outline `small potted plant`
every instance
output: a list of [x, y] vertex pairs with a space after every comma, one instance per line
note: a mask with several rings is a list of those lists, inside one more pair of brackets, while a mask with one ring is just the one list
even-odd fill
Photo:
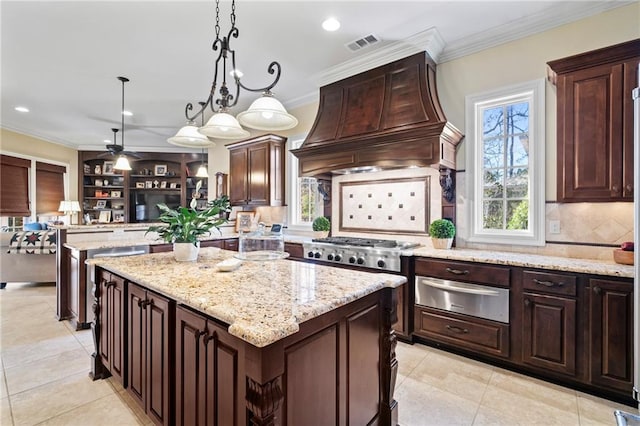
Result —
[[321, 238], [325, 238], [328, 236], [331, 226], [330, 222], [328, 218], [323, 216], [318, 216], [320, 217], [315, 218], [312, 224], [312, 228], [314, 232], [316, 237]]
[[[159, 237], [165, 241], [174, 244], [174, 256], [177, 261], [196, 261], [199, 249], [199, 238], [209, 234], [212, 228], [216, 228], [220, 233], [219, 226], [228, 221], [221, 213], [227, 212], [230, 208], [228, 199], [217, 199], [210, 202], [205, 210], [196, 210], [197, 204], [197, 198], [193, 197], [189, 208], [180, 206], [175, 209], [170, 208], [165, 204], [157, 204], [161, 212], [159, 220], [162, 224], [149, 226], [146, 232], [157, 232]], [[200, 190], [201, 180], [196, 184], [196, 194]]]
[[430, 224], [429, 231], [432, 241], [433, 247], [437, 249], [450, 249], [456, 232], [454, 224], [450, 220], [444, 219], [437, 219]]

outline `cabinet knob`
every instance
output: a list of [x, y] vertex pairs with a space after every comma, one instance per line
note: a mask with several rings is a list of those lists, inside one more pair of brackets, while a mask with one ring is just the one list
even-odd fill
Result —
[[600, 295], [602, 292], [601, 288], [598, 286], [594, 286], [593, 290], [595, 294]]
[[631, 193], [632, 191], [633, 193], [633, 185], [631, 184], [627, 184], [626, 187], [627, 192]]
[[528, 299], [524, 299], [524, 303], [525, 307], [529, 307], [531, 305], [531, 301]]
[[619, 193], [620, 191], [620, 187], [617, 185], [613, 185], [612, 188], [612, 192], [615, 193]]

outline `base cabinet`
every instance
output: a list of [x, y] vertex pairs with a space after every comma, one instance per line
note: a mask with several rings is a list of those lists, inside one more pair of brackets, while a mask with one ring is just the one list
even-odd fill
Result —
[[227, 335], [224, 329], [212, 321], [199, 314], [179, 306], [176, 310], [176, 412], [175, 424], [180, 425], [238, 425], [241, 414], [239, 410], [245, 411], [243, 398], [244, 392], [244, 383], [240, 383], [238, 374], [241, 346], [236, 344]]
[[590, 279], [589, 283], [590, 291], [590, 304], [589, 308], [590, 318], [590, 381], [594, 384], [631, 392], [633, 384], [633, 284], [628, 282], [613, 281], [600, 279]]
[[574, 375], [576, 371], [576, 301], [572, 299], [528, 293], [524, 293], [523, 304], [523, 323], [522, 332], [523, 346], [522, 351], [524, 363], [534, 366], [570, 375]]
[[141, 406], [149, 417], [157, 424], [171, 425], [171, 401], [170, 394], [171, 372], [170, 368], [172, 357], [170, 350], [173, 346], [173, 333], [169, 332], [173, 324], [172, 315], [172, 301], [129, 282], [127, 296], [128, 328], [128, 392]]

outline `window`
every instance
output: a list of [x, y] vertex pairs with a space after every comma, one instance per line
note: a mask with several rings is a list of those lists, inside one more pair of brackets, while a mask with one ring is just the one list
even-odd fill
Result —
[[544, 80], [537, 80], [483, 94], [468, 96], [466, 100], [467, 118], [466, 165], [468, 180], [468, 191], [470, 227], [469, 242], [533, 245], [544, 245], [544, 237]]
[[36, 161], [36, 213], [39, 215], [59, 215], [58, 209], [61, 201], [65, 200], [64, 175], [66, 172], [66, 167]]
[[[289, 209], [288, 214], [289, 222], [288, 227], [292, 229], [310, 229], [313, 221], [316, 217], [323, 215], [323, 199], [318, 189], [318, 182], [315, 178], [298, 176], [298, 158], [289, 152], [289, 177], [288, 182], [290, 186], [288, 192], [291, 198], [289, 204]], [[296, 149], [302, 144], [303, 139], [293, 141], [290, 145], [292, 149]]]
[[31, 214], [29, 198], [29, 170], [32, 161], [1, 154], [0, 159], [1, 182], [0, 211], [0, 215], [5, 216], [28, 216]]

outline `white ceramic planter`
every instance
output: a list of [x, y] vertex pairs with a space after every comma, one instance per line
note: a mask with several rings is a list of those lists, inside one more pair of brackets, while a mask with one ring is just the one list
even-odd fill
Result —
[[314, 238], [327, 238], [329, 234], [329, 231], [314, 231]]
[[454, 238], [431, 238], [433, 247], [436, 249], [450, 249], [452, 245], [453, 239]]
[[174, 243], [173, 246], [174, 257], [176, 261], [182, 261], [180, 262], [189, 261], [196, 261], [199, 252], [200, 244], [199, 242], [195, 244], [189, 243]]

